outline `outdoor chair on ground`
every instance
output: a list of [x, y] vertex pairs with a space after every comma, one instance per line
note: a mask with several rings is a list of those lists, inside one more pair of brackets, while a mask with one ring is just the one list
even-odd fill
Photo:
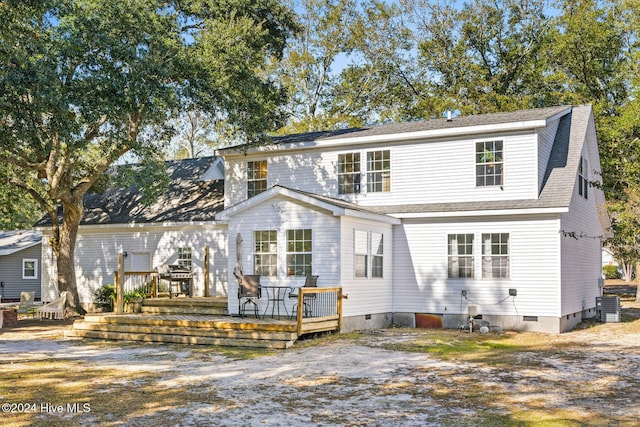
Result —
[[37, 310], [37, 314], [41, 321], [44, 318], [61, 320], [64, 319], [64, 310], [66, 299], [67, 293], [66, 291], [61, 293], [59, 298], [44, 305]]
[[38, 308], [38, 307], [35, 303], [35, 292], [30, 292], [22, 291], [19, 304], [17, 311], [17, 316], [26, 316], [30, 315], [32, 317], [34, 316]]
[[[315, 301], [316, 295], [315, 293], [303, 293], [303, 303], [304, 317], [308, 317], [312, 316], [313, 312], [313, 302]], [[310, 275], [306, 276], [305, 283], [303, 286], [305, 288], [316, 288], [318, 276], [316, 275]], [[295, 291], [289, 294], [289, 298], [298, 299], [299, 294]], [[297, 307], [298, 303], [295, 303], [291, 315], [292, 319], [297, 312]]]
[[242, 318], [246, 310], [246, 304], [253, 304], [254, 308], [255, 317], [259, 319], [258, 306], [256, 300], [261, 298], [261, 294], [260, 275], [243, 275], [239, 284], [238, 291], [238, 295], [239, 313]]

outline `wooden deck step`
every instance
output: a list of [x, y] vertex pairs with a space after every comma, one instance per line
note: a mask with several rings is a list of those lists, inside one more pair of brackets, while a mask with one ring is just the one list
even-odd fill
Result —
[[142, 312], [152, 314], [175, 314], [179, 313], [188, 314], [227, 315], [228, 313], [227, 298], [195, 298], [177, 297], [175, 298], [162, 298], [144, 299], [142, 303]]
[[289, 348], [297, 340], [296, 323], [288, 320], [235, 318], [230, 316], [216, 316], [193, 314], [125, 314], [121, 315], [107, 314], [94, 314], [75, 322], [72, 330], [68, 331], [67, 336], [120, 340], [175, 343], [284, 349]]
[[287, 341], [260, 340], [225, 338], [204, 337], [200, 336], [174, 335], [131, 333], [113, 332], [89, 330], [79, 330], [75, 329], [66, 332], [66, 336], [98, 339], [148, 342], [173, 343], [189, 345], [204, 345], [234, 347], [246, 347], [276, 349], [286, 349], [292, 346], [295, 340]]

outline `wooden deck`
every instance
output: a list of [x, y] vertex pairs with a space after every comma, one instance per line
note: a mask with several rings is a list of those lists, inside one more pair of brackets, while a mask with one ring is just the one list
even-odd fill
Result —
[[76, 337], [136, 341], [227, 346], [258, 347], [262, 348], [285, 349], [291, 347], [300, 335], [326, 331], [339, 331], [340, 323], [340, 315], [303, 318], [299, 321], [294, 319], [262, 317], [258, 319], [251, 317], [238, 317], [227, 314], [227, 298], [185, 298], [162, 298], [143, 300], [142, 313], [123, 314], [103, 313], [86, 315], [83, 320], [77, 320], [67, 335]]

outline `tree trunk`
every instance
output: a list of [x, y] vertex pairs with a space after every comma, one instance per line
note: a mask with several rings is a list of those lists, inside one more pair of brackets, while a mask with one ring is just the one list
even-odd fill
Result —
[[81, 201], [77, 203], [68, 203], [63, 202], [63, 219], [60, 231], [59, 239], [59, 252], [56, 260], [57, 262], [58, 289], [60, 292], [67, 291], [67, 295], [65, 311], [67, 315], [82, 315], [86, 312], [80, 304], [76, 280], [74, 258], [77, 234], [83, 211], [83, 205]]
[[636, 303], [640, 303], [640, 292], [638, 292], [638, 290], [640, 287], [640, 262], [636, 264], [635, 272], [636, 280], [636, 300], [635, 298]]

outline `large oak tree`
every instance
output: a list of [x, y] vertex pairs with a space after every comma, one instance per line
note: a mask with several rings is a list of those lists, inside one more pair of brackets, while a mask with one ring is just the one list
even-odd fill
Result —
[[289, 33], [295, 27], [292, 13], [275, 0], [2, 0], [0, 7], [0, 161], [11, 166], [11, 185], [31, 195], [49, 215], [52, 225], [51, 245], [56, 256], [58, 290], [69, 292], [67, 311], [82, 312], [76, 287], [74, 256], [76, 237], [83, 212], [83, 197], [108, 168], [128, 152], [141, 158], [153, 157], [172, 133], [166, 124], [181, 111], [193, 108], [202, 110], [239, 130], [237, 137], [252, 139], [276, 125], [279, 118], [275, 112], [284, 99], [280, 90], [266, 77], [265, 62], [280, 57]]

